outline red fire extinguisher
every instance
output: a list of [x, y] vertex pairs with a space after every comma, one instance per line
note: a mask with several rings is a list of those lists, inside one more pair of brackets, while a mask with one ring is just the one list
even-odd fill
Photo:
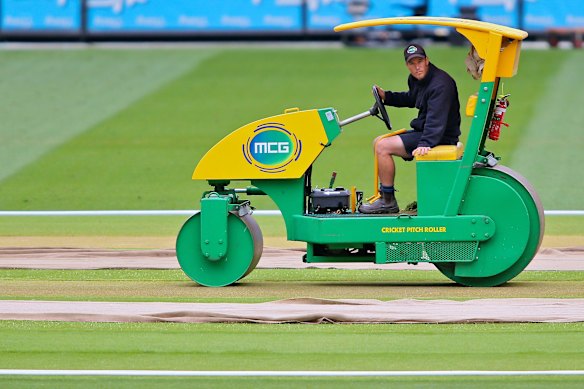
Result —
[[503, 122], [504, 116], [509, 105], [508, 99], [509, 95], [508, 94], [502, 96], [497, 99], [495, 107], [492, 118], [490, 124], [488, 136], [490, 140], [498, 140], [500, 136], [501, 125], [507, 126], [507, 128], [510, 124]]

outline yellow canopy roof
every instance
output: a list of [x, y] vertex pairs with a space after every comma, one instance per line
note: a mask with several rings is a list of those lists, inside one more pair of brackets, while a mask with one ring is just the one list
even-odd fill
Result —
[[483, 75], [481, 79], [483, 82], [494, 81], [496, 77], [512, 77], [517, 71], [521, 41], [527, 37], [527, 32], [521, 30], [486, 22], [465, 19], [438, 17], [397, 17], [393, 18], [386, 18], [366, 20], [339, 25], [335, 27], [335, 31], [342, 31], [359, 28], [387, 25], [405, 24], [414, 25], [427, 25], [453, 27], [470, 41], [479, 55], [485, 62]]
[[437, 17], [396, 17], [394, 18], [385, 18], [366, 20], [338, 25], [333, 29], [338, 32], [358, 28], [386, 25], [403, 24], [414, 24], [427, 25], [444, 26], [484, 32], [493, 32], [508, 38], [519, 40], [525, 39], [528, 35], [525, 31], [495, 24], [479, 21], [455, 18]]

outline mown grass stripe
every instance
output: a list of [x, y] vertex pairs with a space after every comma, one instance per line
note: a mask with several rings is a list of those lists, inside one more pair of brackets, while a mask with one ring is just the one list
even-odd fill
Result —
[[584, 139], [582, 135], [584, 124], [584, 95], [578, 86], [584, 84], [584, 74], [576, 69], [580, 68], [584, 58], [584, 52], [576, 50], [569, 53], [564, 61], [560, 63], [552, 77], [531, 81], [544, 90], [540, 99], [536, 101], [532, 116], [514, 153], [511, 166], [531, 181], [541, 197], [544, 207], [553, 207], [557, 209], [584, 209], [584, 181], [580, 179], [581, 175], [578, 171], [584, 164], [584, 154], [582, 150]]
[[0, 71], [4, 76], [0, 81], [0, 114], [2, 121], [0, 128], [0, 181], [11, 175], [49, 151], [107, 118], [119, 112], [141, 98], [183, 74], [213, 54], [213, 50], [186, 51], [182, 50], [84, 50], [3, 51]]

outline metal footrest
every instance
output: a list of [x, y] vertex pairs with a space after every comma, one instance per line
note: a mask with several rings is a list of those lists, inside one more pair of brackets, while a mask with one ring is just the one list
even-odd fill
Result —
[[470, 262], [476, 259], [476, 254], [478, 247], [478, 242], [474, 241], [469, 241], [465, 242], [400, 242], [392, 243], [380, 242], [376, 243], [376, 263], [385, 263], [408, 262], [414, 263], [419, 262]]

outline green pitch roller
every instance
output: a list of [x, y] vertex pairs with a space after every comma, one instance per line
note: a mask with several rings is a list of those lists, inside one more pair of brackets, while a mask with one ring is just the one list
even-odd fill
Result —
[[[503, 115], [508, 105], [507, 96], [498, 95], [500, 79], [512, 77], [517, 73], [522, 40], [528, 36], [524, 31], [484, 22], [450, 18], [405, 17], [368, 20], [336, 26], [336, 31], [384, 25], [415, 24], [451, 27], [470, 41], [474, 60], [482, 64], [479, 89], [468, 101], [465, 113], [472, 118], [466, 145], [438, 146], [425, 155], [416, 157], [417, 181], [417, 210], [388, 215], [359, 214], [358, 205], [364, 201], [361, 190], [333, 187], [334, 175], [328, 188], [314, 189], [311, 180], [312, 164], [342, 132], [342, 127], [370, 116], [378, 116], [391, 128], [390, 119], [378, 94], [372, 109], [341, 121], [333, 108], [302, 110], [293, 107], [282, 114], [251, 122], [229, 134], [208, 151], [195, 168], [192, 179], [208, 181], [210, 188], [202, 196], [200, 210], [185, 223], [178, 236], [176, 246], [178, 260], [184, 272], [193, 280], [201, 285], [217, 287], [233, 284], [252, 272], [262, 255], [263, 243], [261, 231], [252, 214], [249, 196], [264, 195], [271, 197], [281, 211], [286, 227], [288, 240], [307, 242], [305, 263], [368, 262], [380, 264], [429, 262], [450, 279], [462, 285], [485, 287], [503, 284], [518, 275], [533, 259], [542, 240], [544, 229], [543, 208], [533, 188], [522, 176], [499, 163], [500, 158], [487, 149], [489, 142], [499, 139]], [[378, 194], [377, 175], [375, 171], [374, 197]], [[239, 188], [230, 186], [236, 182], [248, 182]]]

